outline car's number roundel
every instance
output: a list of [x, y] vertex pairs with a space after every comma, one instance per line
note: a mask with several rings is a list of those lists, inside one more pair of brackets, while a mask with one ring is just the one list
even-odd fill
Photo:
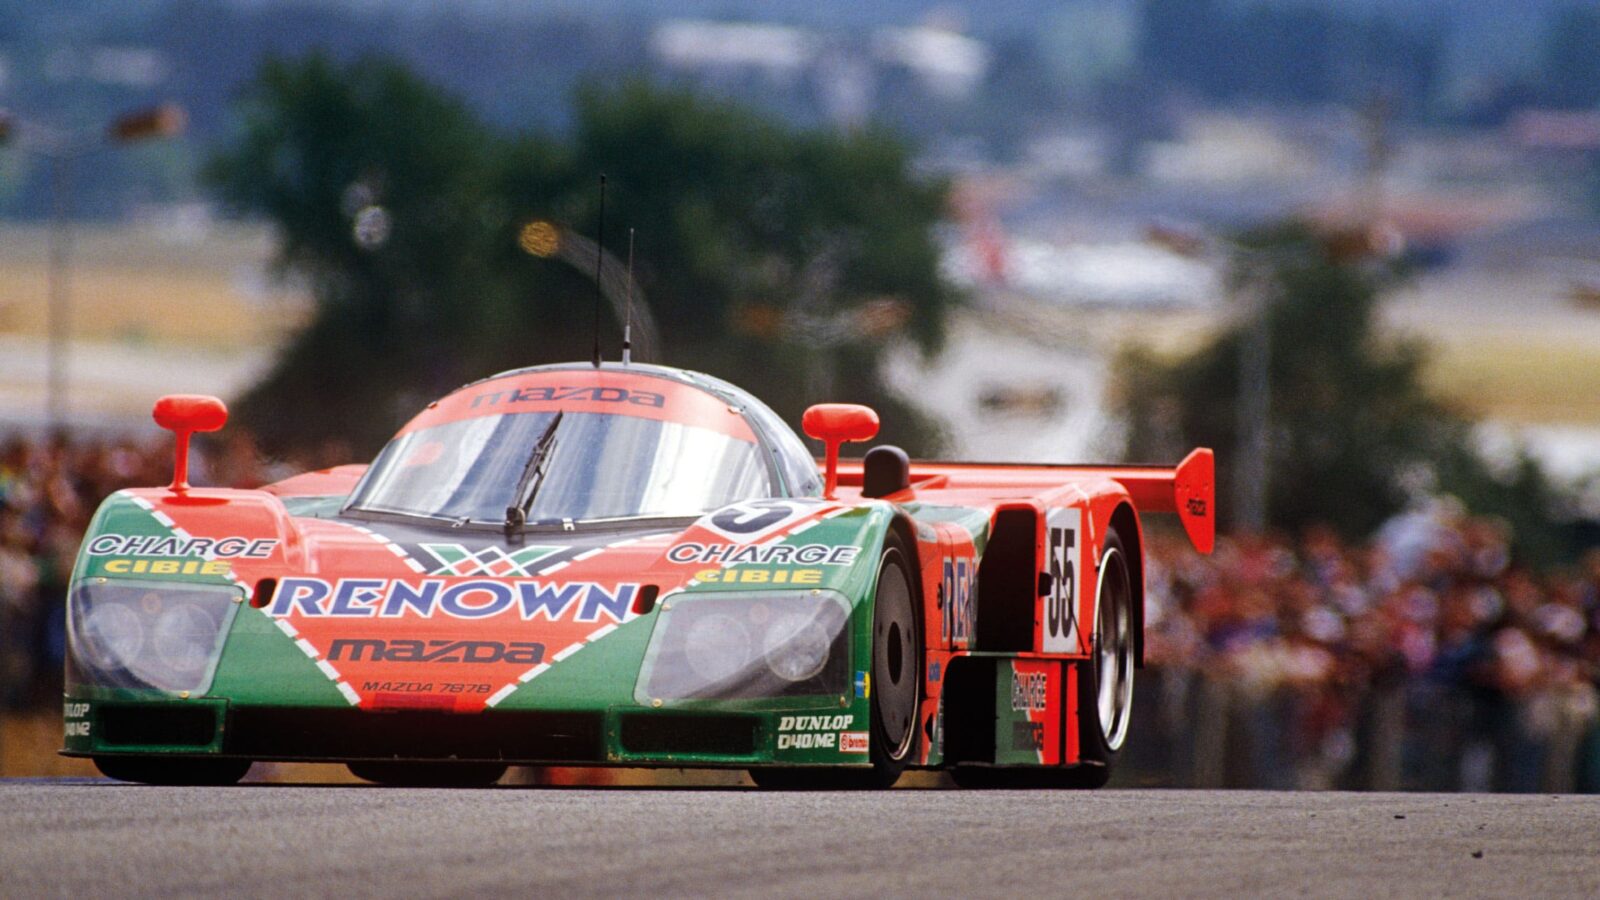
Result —
[[1074, 653], [1080, 650], [1077, 617], [1077, 585], [1078, 535], [1082, 511], [1074, 508], [1050, 510], [1047, 516], [1046, 550], [1050, 589], [1045, 599], [1043, 652]]
[[817, 504], [793, 500], [772, 499], [748, 501], [732, 504], [701, 520], [700, 525], [737, 543], [753, 542], [817, 511]]

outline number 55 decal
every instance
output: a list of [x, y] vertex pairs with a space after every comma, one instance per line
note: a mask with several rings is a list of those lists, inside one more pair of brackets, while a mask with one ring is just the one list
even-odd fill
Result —
[[1050, 510], [1047, 515], [1046, 549], [1050, 588], [1045, 600], [1043, 651], [1049, 653], [1075, 653], [1080, 651], [1077, 603], [1077, 562], [1079, 557], [1078, 534], [1081, 521], [1081, 510], [1074, 508]]

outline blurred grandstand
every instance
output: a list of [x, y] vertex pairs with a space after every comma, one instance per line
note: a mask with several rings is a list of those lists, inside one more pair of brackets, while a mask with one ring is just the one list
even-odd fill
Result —
[[1600, 552], [1591, 551], [1576, 572], [1537, 572], [1520, 565], [1512, 554], [1510, 529], [1501, 521], [1473, 516], [1447, 496], [1392, 518], [1368, 544], [1348, 545], [1326, 528], [1311, 528], [1298, 537], [1234, 535], [1209, 559], [1183, 553], [1173, 537], [1153, 541], [1148, 635], [1149, 675], [1141, 684], [1140, 766], [1149, 780], [1171, 785], [1264, 788], [1556, 792], [1600, 790], [1600, 695], [1594, 683], [1600, 657]]

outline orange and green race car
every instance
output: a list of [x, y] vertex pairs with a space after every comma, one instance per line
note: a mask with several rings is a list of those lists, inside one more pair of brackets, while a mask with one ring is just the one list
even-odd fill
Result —
[[959, 783], [1094, 787], [1106, 782], [1127, 736], [1144, 616], [1143, 513], [1174, 512], [1199, 551], [1213, 541], [1213, 457], [1201, 448], [1175, 467], [914, 463], [895, 446], [873, 446], [860, 461], [840, 462], [840, 443], [873, 439], [879, 422], [870, 408], [828, 403], [807, 410], [802, 429], [826, 448], [822, 464], [783, 420], [745, 390], [684, 369], [610, 363], [539, 366], [479, 380], [427, 406], [368, 465], [309, 472], [255, 491], [188, 487], [185, 472], [189, 434], [223, 427], [227, 412], [217, 399], [188, 395], [162, 398], [155, 418], [179, 436], [173, 485], [116, 492], [99, 508], [79, 553], [69, 594], [65, 748], [114, 778], [157, 783], [233, 783], [256, 761], [342, 761], [358, 776], [382, 783], [489, 784], [511, 764], [742, 768], [761, 786], [890, 786], [906, 768], [951, 769]]

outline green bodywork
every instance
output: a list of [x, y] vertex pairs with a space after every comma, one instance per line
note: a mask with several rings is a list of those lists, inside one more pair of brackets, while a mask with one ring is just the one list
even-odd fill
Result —
[[[830, 717], [830, 724], [850, 723], [833, 731], [869, 731], [870, 711], [867, 680], [873, 600], [879, 553], [896, 511], [890, 504], [874, 501], [824, 519], [782, 543], [861, 547], [855, 565], [786, 568], [822, 570], [821, 581], [807, 587], [838, 592], [848, 600], [852, 687], [837, 695], [764, 699], [641, 702], [635, 691], [652, 633], [663, 616], [663, 604], [626, 622], [517, 688], [491, 709], [467, 715], [492, 718], [530, 711], [589, 713], [604, 716], [604, 760], [518, 760], [526, 762], [594, 762], [649, 766], [867, 765], [868, 753], [842, 751], [836, 739], [831, 746], [778, 747], [784, 716]], [[184, 695], [156, 690], [98, 686], [68, 675], [65, 752], [70, 755], [135, 754], [226, 755], [231, 714], [242, 709], [351, 710], [352, 703], [265, 611], [245, 602], [254, 586], [236, 583], [229, 575], [108, 572], [107, 560], [84, 551], [73, 572], [72, 591], [95, 578], [120, 583], [179, 581], [231, 589], [238, 592], [210, 687]], [[756, 726], [754, 753], [733, 755], [711, 752], [639, 752], [628, 750], [619, 725], [626, 716], [706, 714], [725, 717], [732, 712], [751, 718]], [[170, 708], [207, 709], [216, 716], [214, 737], [209, 744], [135, 744], [106, 741], [101, 712], [113, 706], [124, 716], [131, 706], [155, 716]], [[84, 547], [99, 534], [172, 535], [172, 529], [127, 494], [110, 496], [93, 518]], [[701, 583], [665, 597], [685, 602], [718, 593], [794, 589], [792, 585]], [[289, 504], [294, 514], [321, 518], [337, 507], [338, 498], [300, 498]]]

